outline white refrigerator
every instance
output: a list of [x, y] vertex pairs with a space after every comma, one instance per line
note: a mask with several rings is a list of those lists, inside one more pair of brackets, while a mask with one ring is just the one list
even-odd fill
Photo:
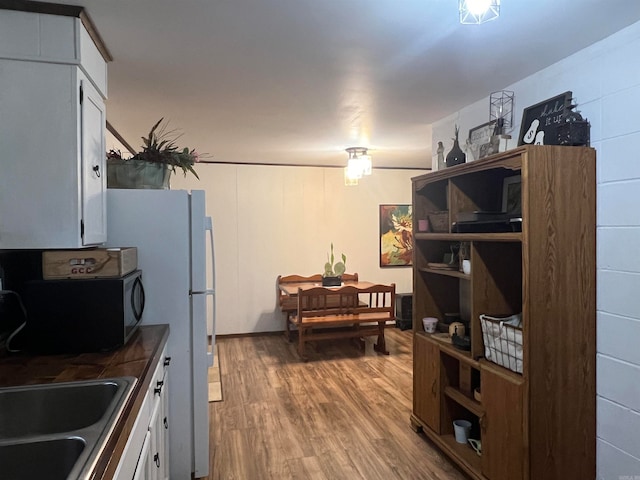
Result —
[[212, 220], [205, 214], [205, 191], [163, 190], [107, 189], [107, 246], [135, 246], [138, 250], [138, 268], [142, 270], [142, 278], [146, 299], [141, 325], [170, 324], [168, 350], [172, 358], [169, 373], [169, 430], [171, 479], [189, 479], [192, 473], [196, 478], [208, 475], [209, 458], [208, 367], [213, 364], [213, 343], [215, 339], [215, 277]]

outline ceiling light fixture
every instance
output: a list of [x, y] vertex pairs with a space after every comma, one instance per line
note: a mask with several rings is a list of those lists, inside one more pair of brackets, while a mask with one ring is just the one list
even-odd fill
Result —
[[459, 0], [459, 19], [461, 24], [481, 24], [499, 17], [500, 11], [500, 0]]
[[372, 171], [372, 163], [370, 155], [368, 155], [368, 149], [364, 147], [350, 147], [345, 149], [349, 155], [347, 167], [345, 167], [345, 185], [350, 186], [357, 185], [359, 179], [366, 175], [371, 175]]

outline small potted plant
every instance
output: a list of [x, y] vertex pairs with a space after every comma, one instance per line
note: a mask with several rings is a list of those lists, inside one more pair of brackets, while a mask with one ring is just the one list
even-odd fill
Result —
[[110, 150], [107, 154], [107, 185], [111, 188], [127, 188], [168, 189], [170, 176], [178, 168], [182, 169], [185, 176], [190, 171], [198, 180], [199, 178], [192, 165], [199, 161], [199, 155], [194, 149], [184, 148], [180, 149], [175, 143], [179, 137], [174, 130], [167, 131], [167, 124], [161, 124], [165, 118], [161, 118], [150, 130], [148, 137], [142, 137], [142, 150], [128, 159], [123, 159], [121, 153], [116, 150]]
[[342, 275], [346, 269], [346, 258], [345, 254], [341, 254], [342, 261], [334, 264], [334, 247], [332, 242], [331, 244], [330, 253], [327, 254], [327, 261], [325, 264], [322, 282], [322, 286], [340, 286], [342, 282]]

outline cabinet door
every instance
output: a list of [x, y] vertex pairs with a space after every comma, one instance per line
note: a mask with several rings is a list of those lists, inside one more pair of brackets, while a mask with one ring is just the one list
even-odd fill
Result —
[[84, 226], [82, 241], [85, 246], [106, 242], [106, 156], [105, 147], [105, 109], [103, 100], [90, 82], [80, 75], [80, 88], [82, 89], [80, 114], [81, 118], [80, 125], [81, 131], [82, 219]]
[[439, 350], [438, 346], [424, 336], [416, 334], [414, 337], [414, 378], [413, 409], [416, 416], [438, 434], [440, 433], [440, 385], [439, 362]]
[[164, 478], [163, 469], [165, 460], [160, 447], [164, 445], [163, 438], [163, 431], [161, 409], [161, 403], [158, 397], [154, 402], [151, 419], [149, 427], [150, 441], [149, 459], [151, 472], [151, 480], [159, 480]]
[[523, 379], [512, 377], [506, 372], [501, 372], [498, 367], [486, 366], [481, 367], [482, 402], [486, 414], [481, 418], [482, 442], [482, 473], [490, 480], [518, 480], [524, 478], [524, 466], [525, 450], [523, 406]]
[[151, 438], [150, 433], [147, 431], [143, 444], [139, 459], [136, 468], [135, 472], [133, 476], [133, 480], [151, 480], [151, 473], [152, 473], [150, 469], [151, 465], [149, 451], [150, 453], [150, 448]]
[[160, 450], [161, 454], [164, 459], [163, 466], [161, 474], [161, 478], [165, 480], [169, 479], [170, 469], [169, 460], [170, 462], [169, 447], [169, 369], [165, 367], [164, 378], [164, 383], [161, 394], [160, 401], [160, 414], [161, 420], [160, 433], [161, 431]]

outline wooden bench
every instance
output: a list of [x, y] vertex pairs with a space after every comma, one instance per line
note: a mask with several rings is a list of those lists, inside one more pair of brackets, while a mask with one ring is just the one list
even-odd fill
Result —
[[[286, 295], [280, 287], [282, 284], [293, 283], [311, 283], [322, 284], [322, 275], [318, 274], [307, 276], [295, 275], [279, 276], [277, 278], [278, 300], [279, 306], [285, 317], [285, 330], [284, 332], [287, 339], [290, 340], [289, 317], [297, 312], [298, 305], [297, 297]], [[351, 274], [345, 273], [342, 277], [343, 282], [358, 282], [358, 273]], [[335, 299], [331, 301], [335, 302]]]
[[[298, 354], [303, 360], [307, 360], [305, 353], [305, 343], [310, 341], [349, 338], [358, 338], [374, 335], [378, 337], [373, 350], [387, 355], [384, 335], [386, 322], [395, 320], [395, 284], [389, 285], [375, 285], [364, 288], [345, 286], [339, 288], [317, 287], [309, 289], [299, 289], [297, 297], [298, 305], [295, 315], [288, 316], [288, 323], [295, 325], [298, 331]], [[366, 306], [362, 306], [361, 302], [364, 297]]]

